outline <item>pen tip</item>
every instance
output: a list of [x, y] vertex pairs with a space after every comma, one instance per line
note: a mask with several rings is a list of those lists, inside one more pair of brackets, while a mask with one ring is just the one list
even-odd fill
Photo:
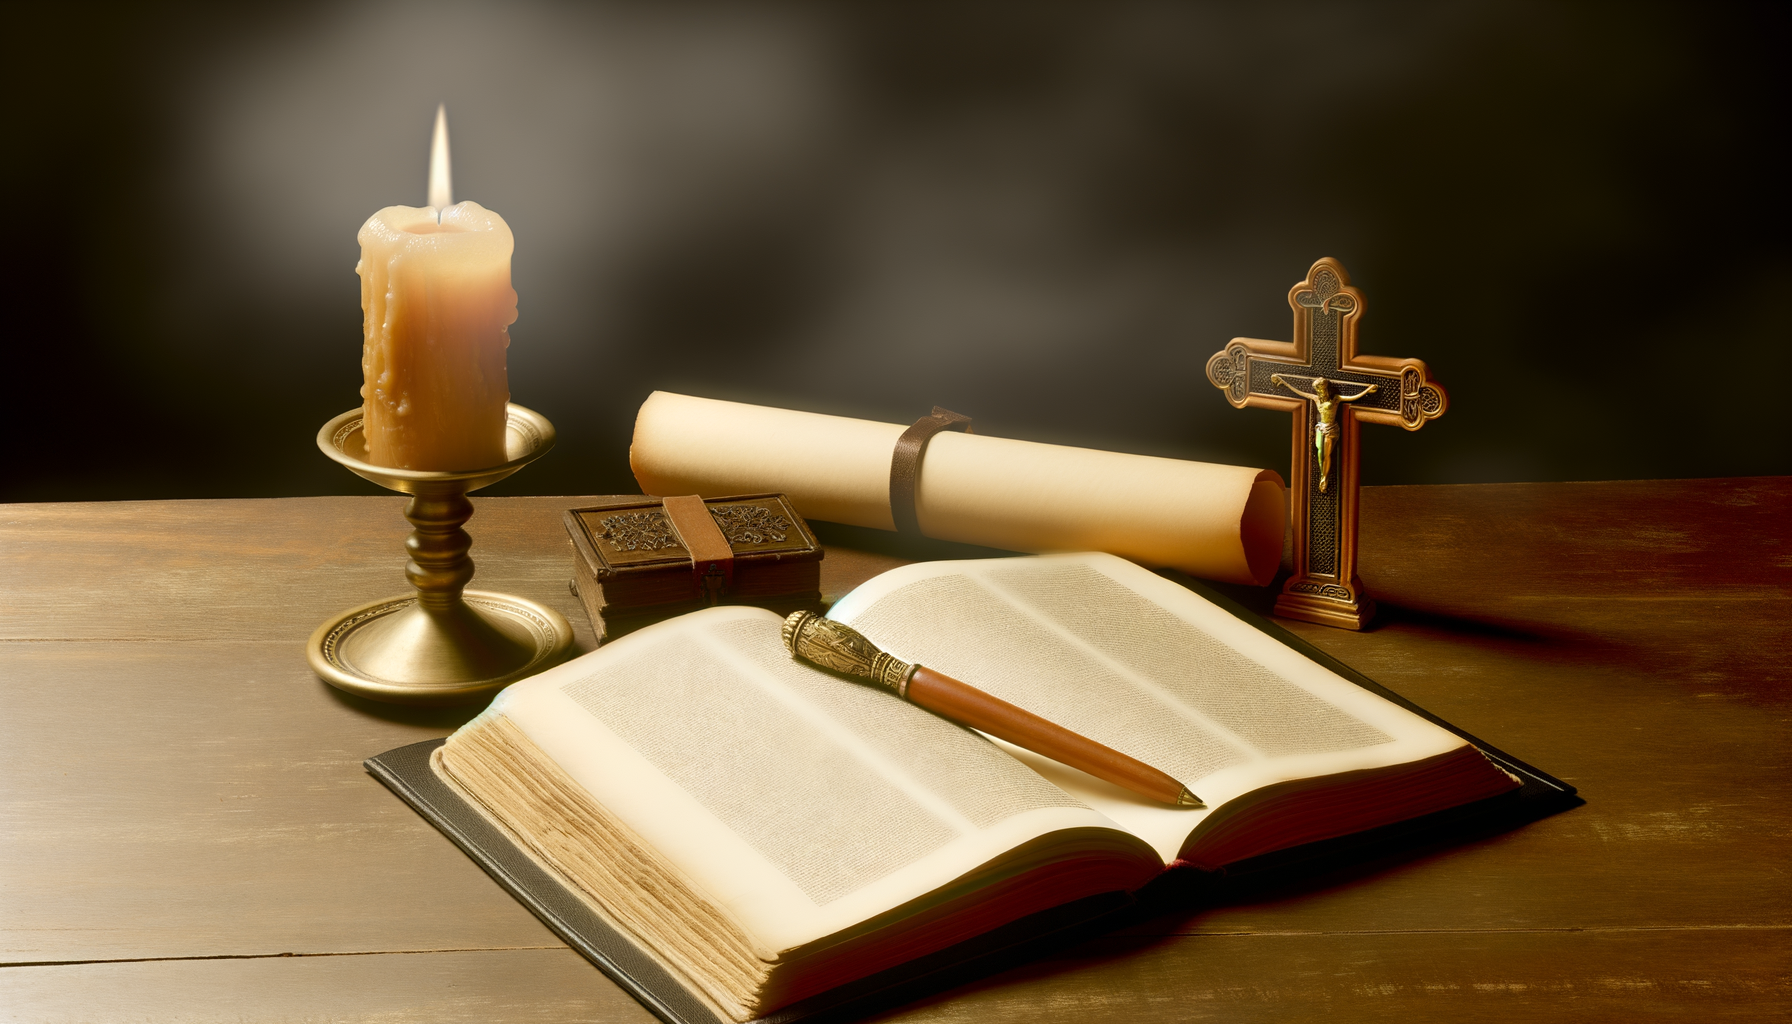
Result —
[[1201, 809], [1207, 806], [1205, 802], [1186, 788], [1183, 788], [1177, 801], [1177, 806], [1197, 809]]

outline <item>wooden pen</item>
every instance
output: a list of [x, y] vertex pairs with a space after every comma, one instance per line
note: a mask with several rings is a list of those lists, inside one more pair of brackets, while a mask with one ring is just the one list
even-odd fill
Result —
[[800, 660], [887, 688], [901, 698], [938, 715], [1035, 752], [1159, 802], [1187, 808], [1202, 808], [1207, 805], [1174, 778], [1140, 761], [942, 673], [894, 658], [851, 627], [801, 610], [787, 617], [781, 630], [786, 647]]

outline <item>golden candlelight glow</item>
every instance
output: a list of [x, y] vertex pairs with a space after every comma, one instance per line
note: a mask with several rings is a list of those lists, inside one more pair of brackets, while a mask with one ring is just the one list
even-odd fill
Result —
[[445, 109], [445, 104], [439, 104], [432, 139], [428, 181], [427, 206], [432, 207], [439, 212], [452, 205], [452, 193], [449, 148]]

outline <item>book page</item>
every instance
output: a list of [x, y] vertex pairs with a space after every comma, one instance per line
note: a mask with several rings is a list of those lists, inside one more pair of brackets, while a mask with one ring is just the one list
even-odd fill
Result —
[[1181, 586], [1113, 555], [1089, 554], [926, 563], [890, 570], [836, 603], [829, 616], [856, 627], [896, 657], [929, 666], [1152, 765], [1178, 779], [1210, 805], [1207, 811], [1169, 809], [1019, 748], [1004, 747], [1058, 785], [1123, 824], [1170, 861], [1202, 818], [1231, 799], [1278, 782], [1415, 761], [1465, 745], [1462, 739], [1354, 685]]
[[780, 642], [780, 617], [755, 607], [705, 609], [640, 631], [505, 691], [487, 712], [509, 719], [573, 778], [753, 936], [763, 959], [845, 928], [933, 891], [1027, 840], [1059, 829], [1097, 827], [1118, 831], [1118, 826], [1007, 756], [982, 736], [937, 718], [882, 691], [846, 681], [794, 662]]

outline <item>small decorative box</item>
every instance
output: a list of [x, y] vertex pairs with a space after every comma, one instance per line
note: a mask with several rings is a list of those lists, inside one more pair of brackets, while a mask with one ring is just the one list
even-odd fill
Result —
[[608, 640], [660, 620], [715, 604], [751, 604], [785, 615], [800, 609], [822, 611], [819, 564], [825, 554], [807, 525], [781, 493], [705, 499], [693, 496], [629, 498], [566, 511], [564, 521], [575, 552], [573, 586], [601, 639]]

